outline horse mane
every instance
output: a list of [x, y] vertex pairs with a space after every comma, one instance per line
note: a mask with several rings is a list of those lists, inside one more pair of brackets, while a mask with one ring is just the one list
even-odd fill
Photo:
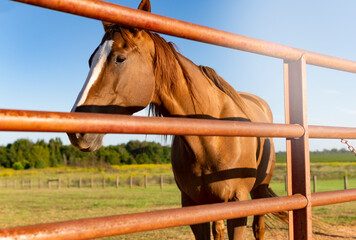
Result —
[[[180, 55], [176, 49], [178, 49], [174, 43], [168, 42], [158, 34], [144, 30], [150, 36], [154, 43], [155, 49], [155, 54], [153, 63], [156, 79], [156, 90], [164, 92], [169, 95], [174, 92], [175, 84], [177, 81], [179, 68], [182, 71], [188, 87], [192, 101], [194, 109], [196, 109], [195, 103], [197, 99], [193, 87], [192, 80], [187, 70], [183, 65], [179, 57]], [[253, 115], [242, 98], [234, 88], [230, 85], [211, 68], [204, 66], [198, 66], [202, 74], [218, 88], [232, 99], [241, 109], [249, 119], [253, 120]], [[109, 38], [116, 32], [120, 32], [125, 41], [130, 47], [137, 48], [130, 36], [127, 32], [137, 32], [142, 30], [134, 28], [129, 28], [112, 25], [106, 31], [106, 33], [103, 39]], [[150, 104], [149, 109], [149, 114], [155, 116], [163, 116], [163, 110], [153, 104]]]
[[[193, 90], [192, 80], [186, 68], [185, 68], [180, 60], [176, 45], [172, 42], [168, 42], [163, 38], [159, 34], [146, 31], [153, 41], [155, 48], [154, 65], [156, 80], [156, 90], [161, 92], [165, 92], [167, 95], [171, 95], [174, 91], [175, 85], [178, 81], [178, 70], [180, 69], [182, 72], [190, 93], [190, 97], [192, 101], [194, 109], [196, 109], [195, 103], [197, 98]], [[154, 104], [150, 104], [149, 109], [149, 114], [155, 116], [163, 116], [162, 110]]]
[[237, 91], [227, 82], [221, 77], [217, 74], [215, 70], [209, 67], [200, 65], [199, 68], [203, 75], [209, 80], [217, 87], [234, 101], [236, 105], [240, 107], [240, 108], [250, 120], [254, 120], [254, 116], [250, 109]]

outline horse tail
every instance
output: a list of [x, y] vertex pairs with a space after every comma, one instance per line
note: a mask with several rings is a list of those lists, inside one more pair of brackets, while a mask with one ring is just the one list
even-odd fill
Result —
[[[314, 215], [312, 216], [313, 226], [313, 234], [321, 235], [325, 235], [328, 231], [330, 227], [331, 226], [327, 223], [322, 222], [322, 218]], [[266, 215], [270, 218], [274, 217], [274, 219], [276, 218], [281, 222], [285, 224], [288, 224], [289, 220], [289, 216], [288, 211], [285, 211], [281, 212], [276, 212], [268, 214]], [[278, 195], [268, 186], [264, 192], [267, 194], [264, 197], [268, 198], [271, 197], [278, 197]], [[267, 225], [273, 232], [273, 229], [276, 230], [276, 226], [270, 221], [268, 221]], [[346, 231], [344, 235], [347, 235]], [[281, 228], [279, 227], [277, 226], [277, 228]]]
[[[261, 184], [251, 191], [251, 195], [252, 199], [268, 198], [277, 197], [279, 196], [272, 190], [268, 184]], [[282, 222], [288, 224], [288, 219], [289, 219], [287, 210], [282, 212], [276, 212], [269, 214], [266, 215], [270, 217], [273, 216]]]
[[[284, 212], [274, 212], [270, 214], [272, 215], [282, 222], [288, 224], [289, 220], [289, 215], [287, 211], [282, 211]], [[269, 198], [272, 197], [278, 197], [278, 195], [273, 191], [271, 187], [268, 186], [267, 189], [267, 196], [265, 196]]]

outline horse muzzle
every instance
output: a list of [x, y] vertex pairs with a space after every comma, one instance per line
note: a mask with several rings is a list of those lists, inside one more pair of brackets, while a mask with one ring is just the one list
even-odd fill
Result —
[[82, 133], [81, 133], [67, 133], [67, 134], [72, 145], [80, 150], [84, 152], [91, 152], [99, 149], [102, 145], [102, 141], [105, 134]]

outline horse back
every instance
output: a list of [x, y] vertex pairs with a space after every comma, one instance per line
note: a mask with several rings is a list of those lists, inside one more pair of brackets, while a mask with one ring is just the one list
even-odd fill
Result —
[[272, 112], [269, 106], [266, 101], [259, 97], [255, 95], [249, 93], [243, 92], [238, 92], [238, 93], [245, 102], [248, 107], [253, 111], [256, 118], [257, 122], [263, 122], [272, 123], [273, 121], [273, 117]]

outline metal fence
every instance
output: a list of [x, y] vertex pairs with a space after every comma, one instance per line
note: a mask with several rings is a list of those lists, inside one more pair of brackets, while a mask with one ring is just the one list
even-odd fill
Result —
[[286, 210], [290, 211], [289, 224], [289, 239], [312, 239], [312, 222], [311, 207], [356, 200], [356, 189], [310, 194], [309, 138], [356, 138], [356, 128], [313, 126], [307, 125], [306, 96], [306, 64], [310, 64], [344, 71], [356, 73], [356, 62], [337, 58], [243, 36], [124, 7], [110, 3], [94, 0], [14, 0], [16, 1], [91, 18], [144, 29], [193, 40], [240, 50], [282, 59], [284, 60], [285, 104], [286, 124], [246, 123], [208, 120], [152, 118], [79, 113], [40, 112], [32, 111], [0, 110], [0, 131], [86, 132], [105, 133], [130, 133], [153, 134], [195, 135], [246, 136], [287, 137], [288, 196], [282, 197], [192, 207], [98, 218], [77, 220], [59, 223], [52, 223], [0, 230], [0, 238], [47, 239], [87, 239], [186, 225], [195, 224], [223, 219], [229, 219]]

